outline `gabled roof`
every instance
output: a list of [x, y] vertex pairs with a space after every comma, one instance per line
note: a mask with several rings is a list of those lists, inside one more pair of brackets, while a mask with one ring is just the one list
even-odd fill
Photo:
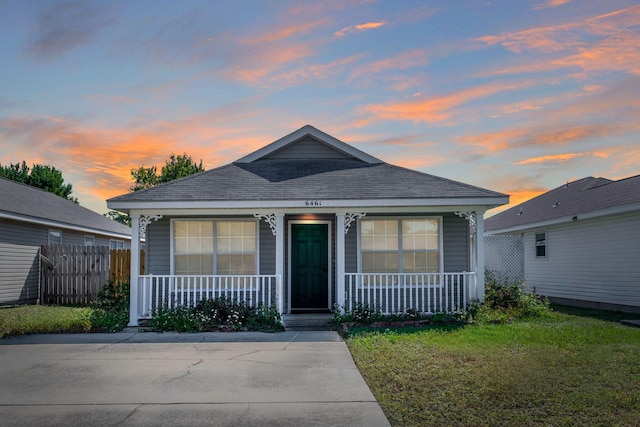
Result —
[[362, 161], [366, 163], [373, 164], [383, 163], [382, 161], [347, 144], [325, 133], [310, 125], [305, 126], [256, 151], [238, 160], [233, 163], [240, 164], [253, 162], [257, 160], [273, 158], [278, 158], [277, 155], [289, 149], [295, 144], [300, 144], [308, 141], [312, 141], [319, 145], [325, 146], [325, 153], [332, 153], [329, 158], [349, 158]]
[[43, 190], [6, 179], [0, 177], [0, 218], [7, 218], [13, 220], [87, 232], [123, 238], [131, 238], [131, 228], [110, 219], [61, 197]]
[[304, 201], [309, 199], [331, 201], [356, 201], [419, 200], [421, 204], [497, 206], [508, 202], [508, 196], [492, 191], [388, 164], [324, 133], [311, 126], [304, 127], [231, 164], [190, 176], [154, 187], [113, 198], [107, 201], [110, 208], [122, 210], [165, 207], [170, 208], [196, 207], [201, 208], [232, 207], [276, 207], [279, 202], [284, 207], [287, 202]]
[[640, 210], [640, 175], [615, 181], [603, 178], [588, 177], [568, 183], [491, 217], [485, 221], [485, 231], [497, 233], [504, 232], [511, 232], [553, 224], [581, 219], [634, 210]]

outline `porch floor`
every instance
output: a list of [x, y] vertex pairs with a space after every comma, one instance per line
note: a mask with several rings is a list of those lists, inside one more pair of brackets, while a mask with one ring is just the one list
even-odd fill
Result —
[[305, 313], [303, 314], [287, 314], [283, 315], [283, 320], [286, 330], [299, 331], [328, 331], [334, 329], [331, 322], [332, 318], [332, 313]]

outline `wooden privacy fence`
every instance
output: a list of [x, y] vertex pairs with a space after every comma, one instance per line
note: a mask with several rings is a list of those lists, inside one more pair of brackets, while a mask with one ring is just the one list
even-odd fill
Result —
[[[94, 300], [101, 288], [111, 279], [118, 283], [129, 282], [130, 266], [130, 250], [112, 250], [107, 246], [77, 246], [43, 245], [40, 250], [40, 301], [44, 304], [86, 304]], [[141, 274], [144, 274], [144, 263], [141, 262]], [[144, 254], [141, 250], [141, 261], [144, 260]]]

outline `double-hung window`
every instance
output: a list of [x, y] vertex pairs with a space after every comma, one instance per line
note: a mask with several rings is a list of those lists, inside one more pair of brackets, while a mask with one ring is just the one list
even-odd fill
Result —
[[178, 275], [251, 275], [256, 273], [256, 254], [257, 250], [256, 231], [256, 221], [228, 220], [186, 221], [177, 220], [173, 222], [174, 234], [174, 272]]
[[360, 239], [361, 261], [360, 267], [362, 273], [436, 273], [440, 271], [441, 260], [440, 239], [440, 220], [436, 218], [411, 218], [405, 219], [399, 218], [397, 219], [368, 219], [360, 221]]
[[546, 257], [546, 233], [536, 233], [535, 236], [535, 249], [536, 257]]

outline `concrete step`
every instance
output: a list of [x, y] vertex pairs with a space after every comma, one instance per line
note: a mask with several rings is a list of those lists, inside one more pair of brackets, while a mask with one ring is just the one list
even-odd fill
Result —
[[311, 313], [307, 314], [287, 314], [282, 317], [287, 330], [314, 331], [324, 331], [333, 330], [333, 326], [331, 322], [333, 316], [329, 313]]

